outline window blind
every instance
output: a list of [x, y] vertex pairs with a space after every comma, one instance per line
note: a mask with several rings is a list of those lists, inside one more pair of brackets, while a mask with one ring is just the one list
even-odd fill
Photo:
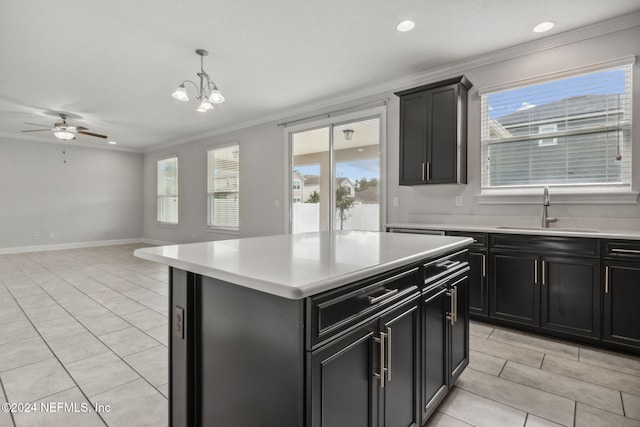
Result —
[[178, 224], [178, 157], [163, 159], [158, 161], [157, 166], [157, 221], [163, 223], [174, 224]]
[[208, 180], [207, 184], [208, 192], [208, 210], [207, 217], [209, 226], [238, 229], [239, 225], [239, 146], [237, 144], [208, 151]]
[[561, 79], [482, 94], [481, 129], [482, 151], [482, 189], [493, 189], [537, 186], [592, 187], [611, 186], [631, 188], [631, 133], [632, 111], [631, 65], [619, 67], [565, 77]]

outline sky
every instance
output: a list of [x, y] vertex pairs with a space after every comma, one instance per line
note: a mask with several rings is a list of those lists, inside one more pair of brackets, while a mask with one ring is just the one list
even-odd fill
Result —
[[488, 95], [489, 110], [491, 118], [496, 118], [522, 110], [566, 98], [591, 94], [624, 94], [626, 83], [624, 68], [619, 68], [580, 75], [575, 77], [552, 81], [494, 93]]

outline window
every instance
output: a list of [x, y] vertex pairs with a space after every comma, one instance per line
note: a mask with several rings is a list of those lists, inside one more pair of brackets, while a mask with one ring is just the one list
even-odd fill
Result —
[[295, 179], [293, 180], [293, 184], [292, 186], [293, 190], [300, 190], [301, 188], [301, 180]]
[[157, 165], [157, 221], [161, 223], [172, 224], [178, 224], [178, 191], [179, 187], [178, 182], [178, 157], [172, 157], [166, 159], [158, 160]]
[[619, 67], [581, 74], [541, 83], [531, 84], [499, 91], [481, 93], [482, 104], [482, 191], [527, 187], [554, 186], [568, 189], [614, 187], [624, 191], [631, 191], [631, 64]]
[[207, 225], [213, 227], [227, 228], [235, 230], [239, 229], [239, 144], [219, 148], [208, 151], [207, 184], [208, 200]]

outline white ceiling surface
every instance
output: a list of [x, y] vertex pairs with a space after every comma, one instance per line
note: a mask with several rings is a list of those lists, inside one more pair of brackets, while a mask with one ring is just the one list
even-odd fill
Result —
[[[367, 91], [408, 76], [485, 53], [588, 25], [640, 9], [639, 0], [439, 0], [235, 0], [56, 0], [0, 1], [0, 136], [55, 142], [50, 132], [20, 133], [24, 129], [35, 129], [22, 122], [52, 124], [59, 120], [45, 112], [64, 111], [82, 117], [69, 123], [87, 127], [94, 132], [106, 134], [119, 145], [109, 147], [104, 139], [79, 136], [78, 143], [122, 149], [141, 151], [247, 125], [283, 118], [295, 113], [348, 100], [348, 95], [374, 94]], [[197, 48], [206, 49], [205, 68], [228, 100], [208, 113], [197, 113], [193, 87], [186, 87], [192, 100], [183, 104], [169, 96], [184, 79], [197, 79], [200, 58], [193, 52]], [[548, 19], [558, 22], [556, 28], [543, 36], [530, 31], [535, 24]], [[405, 18], [416, 21], [416, 28], [407, 34], [396, 31], [396, 24]]]

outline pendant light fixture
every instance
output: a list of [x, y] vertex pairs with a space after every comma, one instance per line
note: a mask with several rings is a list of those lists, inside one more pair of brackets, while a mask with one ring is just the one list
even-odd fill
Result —
[[196, 74], [199, 78], [199, 85], [190, 80], [183, 81], [173, 93], [171, 97], [184, 102], [189, 101], [189, 97], [185, 85], [187, 83], [193, 84], [196, 89], [196, 99], [200, 101], [200, 103], [196, 110], [199, 112], [206, 112], [214, 109], [214, 104], [218, 104], [224, 102], [225, 100], [217, 86], [211, 79], [209, 75], [204, 71], [203, 64], [203, 57], [208, 55], [207, 51], [202, 49], [198, 49], [194, 52], [201, 57], [201, 70]]

